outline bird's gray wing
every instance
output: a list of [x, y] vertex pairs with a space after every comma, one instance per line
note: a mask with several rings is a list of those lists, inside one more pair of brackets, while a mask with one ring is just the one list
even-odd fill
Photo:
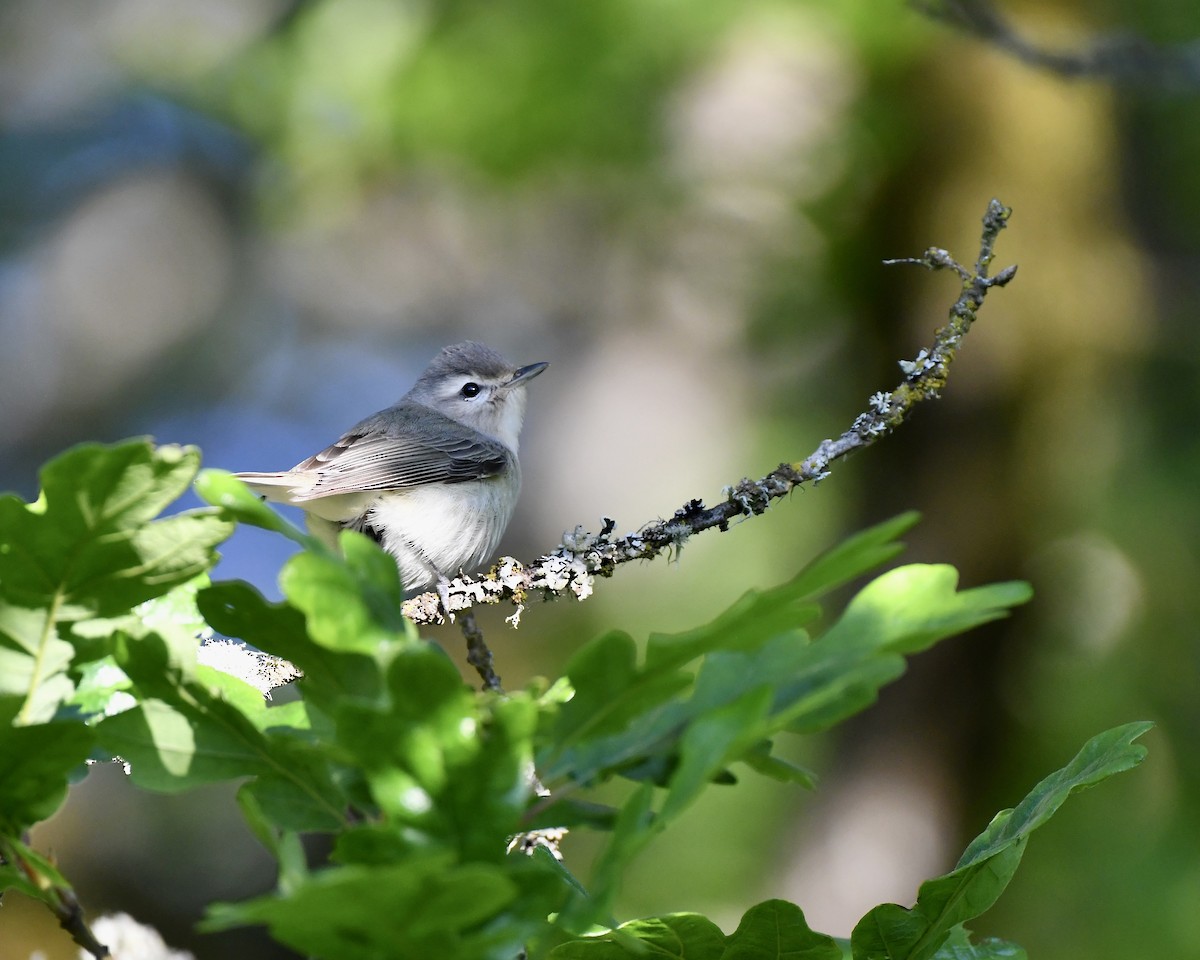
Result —
[[363, 420], [330, 446], [294, 467], [291, 474], [308, 478], [307, 490], [293, 489], [296, 499], [308, 499], [367, 491], [379, 491], [432, 483], [456, 483], [493, 477], [505, 471], [513, 456], [502, 443], [431, 410], [411, 403], [403, 403]]

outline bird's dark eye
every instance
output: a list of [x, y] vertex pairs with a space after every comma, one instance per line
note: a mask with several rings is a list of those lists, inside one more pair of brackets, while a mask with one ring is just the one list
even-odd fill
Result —
[[473, 398], [479, 394], [481, 390], [480, 385], [474, 382], [468, 382], [461, 387], [460, 394], [465, 398]]

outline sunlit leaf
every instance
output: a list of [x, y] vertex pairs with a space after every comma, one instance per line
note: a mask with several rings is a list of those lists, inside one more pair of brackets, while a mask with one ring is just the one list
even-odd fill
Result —
[[242, 481], [228, 471], [208, 468], [199, 472], [193, 484], [198, 495], [209, 504], [222, 509], [239, 522], [276, 532], [309, 549], [322, 549], [320, 542], [297, 528], [269, 506]]
[[720, 960], [725, 954], [725, 936], [713, 922], [698, 914], [681, 913], [631, 921], [604, 935], [579, 939], [555, 948], [549, 955], [550, 960], [632, 960], [636, 958], [651, 958], [655, 960]]
[[266, 924], [275, 938], [309, 956], [353, 960], [376, 960], [380, 957], [453, 957], [468, 960], [500, 955], [498, 946], [509, 945], [513, 956], [520, 947], [520, 926], [490, 929], [485, 925], [518, 898], [519, 885], [498, 866], [478, 864], [456, 866], [445, 856], [412, 857], [406, 863], [387, 866], [348, 865], [315, 873], [285, 896], [265, 897], [239, 904], [219, 904], [210, 908], [204, 927], [211, 930], [250, 923]]
[[1000, 583], [961, 591], [957, 591], [958, 573], [952, 566], [913, 564], [891, 570], [874, 580], [855, 596], [837, 622], [826, 631], [820, 642], [831, 645], [863, 646], [905, 654], [924, 650], [937, 641], [1007, 615], [1011, 607], [1028, 601], [1033, 594], [1029, 585], [1022, 582]]
[[916, 905], [910, 910], [891, 903], [874, 908], [855, 927], [851, 939], [855, 960], [923, 960], [933, 956], [955, 928], [986, 911], [1002, 893], [1017, 868], [1031, 832], [1044, 823], [1070, 794], [1137, 765], [1146, 755], [1145, 747], [1132, 743], [1152, 726], [1143, 722], [1116, 727], [1089, 740], [1069, 764], [1040, 782], [1015, 809], [1002, 811], [968, 847], [954, 872], [922, 883]]
[[75, 447], [49, 462], [41, 473], [42, 495], [31, 505], [12, 495], [0, 496], [0, 715], [24, 724], [50, 720], [76, 692], [71, 667], [106, 655], [102, 642], [118, 629], [155, 615], [153, 606], [134, 612], [200, 575], [216, 561], [215, 546], [232, 533], [233, 524], [213, 510], [191, 511], [156, 520], [158, 513], [186, 490], [199, 465], [199, 453], [193, 448], [155, 446], [141, 439], [108, 446], [88, 444]]

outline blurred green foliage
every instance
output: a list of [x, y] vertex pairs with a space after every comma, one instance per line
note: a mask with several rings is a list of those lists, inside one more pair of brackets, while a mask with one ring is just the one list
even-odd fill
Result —
[[[1163, 745], [1152, 773], [1085, 799], [1031, 850], [1019, 882], [986, 920], [1043, 956], [1102, 958], [1200, 953], [1200, 930], [1189, 911], [1200, 844], [1192, 823], [1200, 786], [1190, 735], [1200, 724], [1195, 699], [1200, 457], [1192, 425], [1200, 408], [1200, 338], [1196, 325], [1197, 99], [1193, 91], [1121, 90], [1032, 72], [986, 46], [927, 24], [903, 2], [400, 3], [340, 0], [192, 5], [13, 1], [0, 7], [0, 212], [5, 258], [0, 291], [0, 435], [6, 484], [26, 488], [47, 453], [84, 438], [146, 430], [162, 410], [192, 414], [180, 440], [207, 423], [213, 438], [239, 434], [238, 419], [284, 378], [330, 406], [330, 345], [352, 342], [360, 264], [377, 248], [386, 274], [423, 249], [305, 230], [324, 221], [354, 225], [374, 209], [415, 230], [441, 265], [448, 245], [394, 193], [446, 194], [455, 230], [481, 241], [445, 264], [451, 288], [474, 281], [463, 264], [494, 260], [509, 286], [475, 288], [497, 332], [514, 291], [547, 314], [534, 331], [577, 369], [600, 347], [634, 330], [663, 337], [655, 374], [669, 372], [667, 357], [708, 388], [715, 365], [737, 373], [710, 389], [739, 414], [700, 443], [607, 481], [612, 490], [667, 474], [717, 486], [736, 477], [703, 475], [706, 449], [746, 439], [737, 455], [770, 463], [835, 430], [942, 316], [925, 278], [874, 269], [875, 260], [961, 242], [982, 201], [995, 192], [1017, 209], [1005, 257], [1021, 264], [1021, 282], [971, 343], [945, 402], [821, 489], [774, 515], [770, 532], [746, 527], [714, 548], [689, 547], [680, 576], [647, 569], [586, 608], [545, 610], [546, 638], [526, 626], [518, 673], [558, 672], [565, 619], [576, 634], [610, 629], [616, 608], [633, 636], [706, 617], [837, 531], [917, 506], [928, 518], [913, 538], [919, 558], [954, 562], [968, 585], [1023, 575], [1036, 583], [1040, 600], [962, 655], [938, 647], [882, 705], [840, 736], [788, 758], [834, 785], [870, 742], [911, 746], [944, 776], [960, 840], [1090, 733], [1128, 716], [1154, 715]], [[134, 327], [126, 300], [204, 259], [166, 240], [206, 235], [212, 211], [192, 205], [176, 220], [153, 193], [141, 219], [106, 221], [94, 232], [104, 286], [90, 287], [75, 228], [118, 188], [167, 174], [198, 180], [230, 229], [219, 239], [239, 273], [228, 288], [199, 273], [218, 304], [188, 327], [172, 315]], [[704, 800], [685, 826], [706, 836], [729, 881], [681, 869], [680, 897], [702, 889], [714, 904], [750, 884], [770, 896], [802, 849], [789, 827], [797, 805], [779, 801], [756, 822]], [[35, 717], [69, 702], [88, 713], [130, 688], [103, 659], [70, 674], [66, 647], [48, 642], [37, 665], [28, 653], [50, 621], [26, 610], [8, 614], [0, 674], [7, 695], [37, 675], [35, 693], [6, 703]], [[1175, 0], [1091, 4], [1060, 1], [1000, 6], [1032, 41], [1079, 49], [1104, 30], [1131, 31], [1166, 45], [1194, 40], [1200, 12]], [[702, 176], [678, 161], [681, 101], [726, 95], [730, 63], [758, 65], [756, 80], [787, 75], [796, 61], [812, 71], [789, 99], [765, 85], [721, 112]], [[798, 150], [770, 155], [777, 166], [722, 167], [745, 148], [747, 105], [764, 107], [769, 134], [818, 129]], [[569, 249], [582, 221], [590, 228], [580, 259], [511, 258], [529, 239], [515, 227], [550, 208], [561, 218], [549, 249]], [[472, 317], [454, 300], [404, 302], [388, 335], [407, 344], [431, 314], [452, 326]], [[640, 405], [671, 409], [668, 433], [712, 412], [687, 393], [641, 398], [650, 378], [636, 373]], [[729, 305], [709, 326], [655, 307], [664, 288], [687, 306]], [[658, 912], [670, 898], [650, 879], [626, 895], [625, 912]], [[46, 751], [72, 763], [88, 746], [79, 732], [48, 731], [62, 742]], [[304, 241], [344, 255], [350, 271], [293, 256]], [[696, 863], [695, 844], [663, 836], [660, 857]], [[546, 521], [560, 528], [610, 508], [605, 498]], [[281, 275], [333, 290], [328, 302], [305, 301]], [[590, 295], [557, 300], [537, 284], [547, 275]], [[315, 342], [324, 366], [300, 367], [295, 342]], [[58, 774], [34, 791], [49, 809], [66, 786]], [[123, 377], [108, 376], [101, 346], [131, 363]], [[281, 637], [298, 633], [295, 610], [270, 620]], [[143, 246], [131, 242], [144, 222], [170, 225]], [[363, 683], [370, 665], [347, 658], [344, 680]], [[92, 888], [112, 890], [116, 867], [103, 861]], [[164, 329], [169, 346], [145, 350], [146, 333]], [[675, 506], [654, 502], [626, 523]], [[274, 357], [287, 378], [251, 361]], [[162, 304], [190, 301], [167, 286]], [[644, 343], [618, 339], [626, 358]], [[81, 304], [106, 312], [74, 320]], [[230, 609], [258, 609], [241, 593]]]
[[[729, 940], [706, 918], [675, 916], [617, 926], [610, 919], [626, 866], [715, 783], [735, 781], [729, 767], [740, 763], [790, 785], [812, 786], [811, 775], [772, 754], [779, 735], [822, 731], [865, 709], [904, 670], [906, 658], [949, 636], [999, 618], [1031, 596], [1027, 584], [1004, 583], [959, 592], [952, 567], [909, 564], [877, 577], [820, 633], [804, 629], [822, 614], [814, 601], [893, 558], [916, 517], [908, 514], [848, 539], [776, 589], [750, 593], [711, 623], [681, 634], [651, 636], [641, 658], [629, 635], [611, 632], [579, 647], [561, 680], [508, 694], [472, 692], [442, 648], [421, 639], [399, 612], [403, 593], [394, 561], [365, 536], [343, 533], [338, 554], [292, 530], [229, 474], [208, 472], [199, 487], [213, 507], [158, 519], [197, 471], [196, 451], [135, 442], [74, 448], [45, 467], [42, 496], [28, 505], [12, 495], [1, 501], [0, 622], [25, 627], [0, 634], [8, 657], [29, 660], [5, 684], [0, 789], [0, 882], [42, 901], [83, 944], [69, 880], [22, 839], [31, 826], [53, 814], [81, 760], [120, 759], [139, 788], [167, 793], [239, 779], [238, 803], [256, 836], [279, 862], [278, 890], [247, 902], [211, 905], [206, 929], [264, 923], [276, 939], [309, 956], [334, 958], [637, 956], [669, 930], [667, 955], [757, 958], [842, 955], [832, 938], [809, 930], [799, 907], [774, 901], [751, 908]], [[1150, 724], [1131, 724], [1099, 736], [970, 845], [954, 873], [924, 884], [914, 910], [877, 906], [856, 926], [849, 950], [855, 959], [955, 957], [964, 925], [989, 907], [1012, 879], [1030, 832], [1044, 823], [1070, 793], [1139, 763], [1146, 751], [1131, 744]], [[290, 536], [306, 545], [280, 573], [286, 602], [271, 605], [243, 582], [208, 584], [204, 577], [235, 518]], [[217, 670], [197, 659], [200, 640], [214, 628], [295, 663], [299, 700], [277, 706], [237, 671]], [[542, 830], [590, 826], [610, 835], [586, 887]], [[617, 777], [639, 784], [620, 807], [602, 812], [588, 792]], [[305, 833], [331, 836], [331, 862], [308, 865], [300, 844]], [[111, 667], [102, 685], [91, 668], [100, 661]]]
[[492, 4], [473, 2], [420, 3], [389, 0], [328, 0], [299, 9], [284, 31], [247, 51], [224, 71], [217, 86], [197, 92], [282, 159], [299, 196], [354, 184], [394, 169], [397, 164], [447, 164], [505, 180], [586, 168], [620, 168], [635, 175], [659, 155], [663, 102], [684, 71], [696, 65], [737, 12], [738, 5], [725, 2], [697, 5], [668, 0], [582, 4], [561, 0]]

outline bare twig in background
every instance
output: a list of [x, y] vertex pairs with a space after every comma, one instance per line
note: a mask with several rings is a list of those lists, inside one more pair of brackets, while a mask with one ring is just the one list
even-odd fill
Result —
[[1123, 34], [1100, 36], [1074, 50], [1054, 50], [1041, 46], [1019, 33], [990, 0], [912, 0], [912, 6], [923, 14], [957, 28], [1027, 64], [1070, 78], [1094, 78], [1118, 83], [1180, 92], [1200, 89], [1200, 41], [1170, 46], [1157, 46], [1137, 35]]
[[[580, 526], [555, 549], [527, 568], [511, 558], [504, 558], [481, 578], [461, 577], [450, 582], [444, 594], [451, 613], [479, 605], [510, 601], [517, 610], [508, 620], [516, 626], [525, 605], [531, 598], [570, 593], [582, 600], [591, 594], [595, 577], [609, 577], [621, 563], [649, 558], [678, 547], [696, 533], [715, 528], [724, 532], [734, 518], [762, 514], [771, 502], [807, 482], [817, 483], [826, 477], [833, 462], [871, 444], [900, 426], [919, 402], [939, 396], [963, 336], [968, 332], [989, 289], [1009, 283], [1017, 269], [1010, 266], [991, 278], [988, 273], [998, 235], [1006, 225], [1011, 211], [993, 199], [984, 217], [979, 255], [973, 269], [962, 266], [943, 249], [931, 248], [921, 257], [887, 262], [920, 264], [932, 270], [949, 269], [962, 279], [962, 290], [949, 312], [949, 321], [936, 333], [934, 343], [910, 361], [900, 361], [904, 379], [893, 391], [874, 393], [865, 409], [838, 439], [825, 439], [805, 460], [782, 464], [760, 480], [744, 479], [724, 491], [725, 499], [711, 507], [693, 499], [679, 508], [669, 520], [652, 522], [633, 533], [614, 538], [615, 522], [606, 518], [599, 534], [586, 533]], [[443, 604], [438, 592], [427, 592], [404, 602], [404, 614], [419, 624], [443, 621]]]

